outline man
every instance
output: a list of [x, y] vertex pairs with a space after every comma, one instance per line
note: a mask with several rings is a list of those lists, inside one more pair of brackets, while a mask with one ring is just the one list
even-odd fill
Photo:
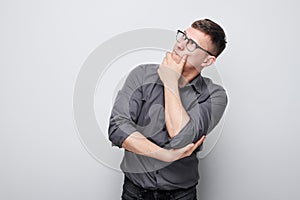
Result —
[[227, 98], [225, 90], [220, 86], [215, 84], [209, 79], [201, 76], [202, 69], [212, 65], [226, 46], [225, 33], [219, 25], [209, 19], [197, 20], [184, 31], [177, 30], [176, 41], [172, 52], [168, 52], [160, 65], [152, 64], [141, 65], [132, 70], [122, 88], [117, 95], [111, 114], [109, 130], [109, 139], [115, 145], [126, 150], [121, 164], [121, 168], [125, 175], [122, 197], [123, 200], [144, 199], [169, 199], [196, 200], [196, 187], [199, 178], [198, 169], [198, 160], [196, 154], [199, 150], [205, 137], [218, 123], [227, 105]]

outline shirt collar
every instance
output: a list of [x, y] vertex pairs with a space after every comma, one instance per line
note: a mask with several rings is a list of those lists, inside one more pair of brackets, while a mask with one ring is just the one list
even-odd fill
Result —
[[193, 87], [200, 93], [202, 89], [200, 88], [202, 88], [203, 78], [200, 72], [193, 80], [189, 82], [186, 86], [191, 86]]

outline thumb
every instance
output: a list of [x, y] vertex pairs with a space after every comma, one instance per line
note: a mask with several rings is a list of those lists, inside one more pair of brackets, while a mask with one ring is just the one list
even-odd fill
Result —
[[192, 143], [187, 145], [182, 149], [184, 153], [185, 152], [186, 152], [193, 148], [194, 144]]

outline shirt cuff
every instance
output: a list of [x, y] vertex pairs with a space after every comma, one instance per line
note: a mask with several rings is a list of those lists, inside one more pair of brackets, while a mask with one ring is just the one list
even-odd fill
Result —
[[125, 123], [121, 125], [112, 132], [109, 137], [110, 140], [114, 146], [119, 146], [117, 147], [122, 148], [122, 145], [125, 139], [134, 132], [138, 131], [137, 130], [134, 125]]

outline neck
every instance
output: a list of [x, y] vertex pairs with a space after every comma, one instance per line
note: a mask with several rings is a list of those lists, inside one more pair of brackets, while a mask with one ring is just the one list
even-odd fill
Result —
[[179, 87], [183, 87], [190, 82], [197, 76], [198, 76], [202, 69], [199, 69], [194, 67], [186, 68], [184, 67], [183, 69], [181, 78], [179, 80]]

